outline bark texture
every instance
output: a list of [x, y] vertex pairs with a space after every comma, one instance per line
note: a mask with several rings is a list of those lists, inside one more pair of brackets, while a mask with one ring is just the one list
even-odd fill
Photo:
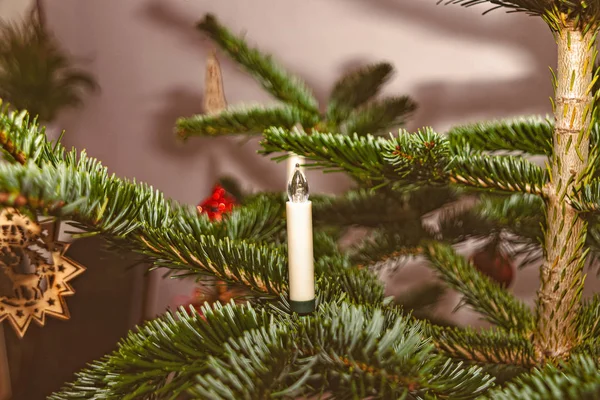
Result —
[[545, 259], [541, 271], [541, 286], [538, 294], [537, 323], [535, 346], [540, 359], [564, 357], [577, 342], [575, 320], [581, 299], [583, 259], [583, 246], [587, 229], [586, 224], [568, 202], [567, 195], [571, 193], [577, 181], [588, 162], [589, 142], [589, 128], [593, 105], [591, 87], [595, 54], [595, 37], [594, 32], [583, 34], [579, 31], [566, 28], [556, 34], [558, 45], [558, 65], [555, 98], [555, 129], [553, 137], [553, 157], [551, 161], [551, 181], [547, 188], [547, 228], [545, 236]]

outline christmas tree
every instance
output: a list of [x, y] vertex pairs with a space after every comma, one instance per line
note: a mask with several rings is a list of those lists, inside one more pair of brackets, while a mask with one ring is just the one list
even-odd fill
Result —
[[[195, 136], [212, 137], [226, 135], [258, 135], [272, 126], [295, 127], [300, 134], [324, 128], [336, 132], [360, 134], [380, 134], [402, 125], [416, 108], [416, 103], [406, 96], [379, 98], [378, 93], [394, 72], [391, 64], [384, 62], [371, 64], [348, 72], [333, 85], [328, 104], [324, 105], [315, 104], [310, 112], [303, 110], [283, 88], [290, 82], [310, 93], [307, 85], [276, 62], [273, 57], [249, 46], [243, 38], [234, 34], [218, 22], [214, 16], [208, 14], [198, 25], [199, 29], [213, 39], [223, 51], [254, 77], [283, 105], [271, 106], [227, 106], [219, 64], [214, 55], [208, 59], [205, 86], [205, 114], [182, 118], [177, 123], [178, 136], [185, 139]], [[431, 237], [432, 233], [423, 224], [423, 216], [442, 206], [456, 201], [458, 194], [451, 188], [414, 187], [403, 190], [386, 190], [370, 191], [374, 183], [355, 179], [355, 189], [342, 196], [310, 195], [314, 204], [317, 244], [324, 243], [335, 246], [340, 240], [352, 235], [352, 228], [359, 227], [369, 232], [365, 239], [353, 241], [351, 248], [345, 249], [354, 264], [375, 264], [395, 267], [400, 254], [410, 259], [414, 252], [398, 253], [394, 242], [401, 241], [405, 246], [407, 238], [402, 236], [401, 226], [410, 226], [412, 240], [418, 241], [423, 236]], [[416, 287], [394, 299], [420, 316], [432, 319], [431, 308], [443, 293], [442, 287], [435, 282]], [[247, 196], [236, 181], [226, 180], [221, 184], [242, 204], [256, 196]], [[204, 207], [210, 217], [212, 211]], [[293, 161], [303, 161], [292, 156]]]
[[[298, 132], [285, 127], [269, 127], [263, 135], [262, 154], [293, 153], [303, 157], [315, 168], [343, 170], [371, 190], [403, 191], [406, 187], [454, 188], [469, 194], [473, 189], [487, 193], [474, 209], [447, 214], [435, 239], [409, 226], [398, 225], [400, 240], [391, 239], [388, 254], [421, 254], [448, 284], [463, 295], [464, 302], [495, 326], [481, 330], [438, 326], [414, 317], [384, 297], [382, 285], [364, 265], [338, 250], [334, 241], [315, 236], [316, 311], [302, 316], [290, 310], [288, 269], [283, 198], [275, 195], [256, 195], [221, 221], [212, 222], [192, 209], [168, 200], [149, 186], [110, 175], [98, 161], [46, 141], [43, 130], [24, 113], [0, 113], [1, 143], [12, 164], [0, 166], [0, 198], [5, 206], [67, 218], [89, 232], [104, 234], [114, 245], [144, 254], [149, 263], [186, 275], [206, 275], [246, 287], [251, 293], [248, 303], [206, 306], [202, 314], [184, 310], [148, 322], [122, 340], [117, 350], [79, 373], [54, 399], [206, 398], [210, 399], [321, 398], [579, 399], [600, 397], [598, 331], [599, 297], [583, 302], [584, 266], [598, 249], [596, 215], [600, 198], [595, 104], [596, 46], [600, 1], [531, 0], [453, 0], [447, 2], [467, 6], [481, 4], [528, 13], [547, 22], [558, 46], [558, 68], [552, 75], [555, 88], [553, 119], [527, 118], [458, 127], [445, 136], [426, 128], [412, 134], [403, 130], [389, 138], [351, 133]], [[501, 231], [515, 235], [533, 253], [538, 239], [541, 283], [533, 311], [455, 252], [449, 236], [466, 237]], [[318, 112], [310, 92], [298, 82], [265, 64], [266, 89], [308, 114]], [[546, 169], [528, 161], [527, 155], [547, 155]], [[240, 46], [240, 58], [255, 54]]]

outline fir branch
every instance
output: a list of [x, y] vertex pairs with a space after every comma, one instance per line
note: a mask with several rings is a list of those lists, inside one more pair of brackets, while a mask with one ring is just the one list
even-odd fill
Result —
[[[25, 166], [11, 165], [0, 165], [0, 192], [22, 196], [28, 199], [28, 205], [38, 211], [62, 216], [79, 223], [79, 227], [91, 232], [101, 232], [113, 238], [114, 244], [130, 249], [146, 256], [146, 260], [157, 266], [166, 267], [185, 274], [210, 274], [229, 282], [242, 284], [257, 293], [276, 295], [285, 292], [285, 283], [287, 274], [285, 257], [273, 248], [257, 246], [250, 242], [205, 235], [211, 231], [204, 219], [165, 199], [151, 188], [141, 184], [130, 183], [108, 176], [104, 168], [94, 172], [84, 171], [60, 163], [58, 168], [46, 164], [41, 169], [29, 164]], [[79, 163], [85, 166], [96, 164], [83, 157]], [[193, 235], [190, 231], [202, 232], [202, 235]], [[60, 207], [52, 206], [60, 201]]]
[[417, 105], [413, 100], [406, 96], [394, 97], [374, 101], [361, 108], [354, 111], [349, 115], [342, 127], [342, 131], [347, 134], [357, 134], [363, 136], [367, 134], [371, 134], [375, 135], [381, 133], [387, 134], [392, 129], [396, 129], [404, 125], [408, 117], [417, 109]]
[[530, 400], [570, 400], [595, 399], [600, 396], [600, 369], [597, 361], [588, 355], [573, 356], [567, 361], [563, 361], [557, 366], [548, 364], [541, 368], [536, 368], [529, 374], [521, 376], [502, 389], [489, 393], [490, 398], [501, 400], [517, 399]]
[[53, 147], [48, 143], [45, 134], [45, 128], [40, 128], [37, 124], [37, 119], [31, 118], [29, 114], [25, 111], [10, 111], [8, 104], [3, 104], [0, 98], [0, 132], [2, 132], [2, 147], [12, 156], [15, 161], [22, 163], [26, 161], [40, 162], [41, 161], [58, 161], [64, 154], [64, 149], [61, 148], [54, 151]]
[[394, 137], [385, 144], [387, 150], [384, 155], [385, 160], [394, 167], [395, 172], [398, 176], [396, 179], [402, 182], [413, 183], [418, 182], [423, 184], [427, 183], [438, 184], [447, 182], [447, 171], [450, 155], [449, 147], [446, 139], [436, 133], [430, 128], [425, 128], [413, 134], [401, 130], [397, 137]]
[[521, 237], [532, 243], [538, 243], [542, 235], [542, 228], [545, 223], [543, 216], [545, 208], [543, 199], [538, 196], [527, 194], [513, 194], [508, 197], [486, 196], [482, 197], [478, 203], [471, 208], [456, 208], [445, 211], [440, 215], [439, 230], [441, 237], [454, 243], [468, 239], [482, 237], [503, 232], [508, 232]]
[[452, 358], [478, 363], [495, 365], [502, 364], [530, 369], [536, 364], [535, 355], [532, 343], [529, 339], [511, 332], [506, 332], [493, 329], [481, 331], [475, 331], [469, 328], [445, 328], [432, 326], [426, 331], [432, 338], [437, 348]]
[[313, 199], [313, 217], [316, 224], [320, 224], [342, 226], [358, 225], [362, 226], [375, 227], [385, 224], [410, 220], [414, 219], [414, 211], [409, 208], [407, 204], [391, 194], [380, 191], [375, 191], [367, 189], [360, 189], [355, 191], [351, 191], [341, 196], [322, 196]]
[[584, 342], [588, 340], [597, 340], [598, 336], [600, 336], [600, 295], [596, 294], [594, 297], [584, 302], [584, 303], [580, 309], [579, 308], [577, 321], [579, 342]]
[[357, 225], [371, 227], [380, 227], [386, 225], [421, 219], [422, 215], [435, 210], [445, 204], [456, 200], [457, 194], [448, 187], [423, 187], [412, 190], [382, 190], [362, 189], [350, 191], [340, 196], [321, 196], [313, 199], [313, 216], [316, 223], [321, 224], [341, 226]]
[[[233, 304], [203, 308], [203, 318], [195, 312], [179, 312], [176, 317], [170, 315], [148, 322], [136, 332], [130, 333], [116, 351], [77, 374], [77, 380], [51, 396], [50, 400], [64, 400], [101, 398], [110, 400], [146, 398], [151, 395], [161, 399], [173, 399], [186, 392], [194, 396], [213, 398], [264, 398], [298, 396], [316, 394], [326, 388], [337, 395], [366, 393], [366, 387], [374, 387], [367, 394], [386, 398], [394, 394], [406, 393], [418, 397], [438, 395], [458, 399], [472, 399], [493, 387], [492, 379], [477, 367], [466, 368], [432, 352], [432, 347], [417, 324], [393, 310], [384, 311], [380, 308], [354, 306], [339, 300], [321, 304], [315, 314], [304, 318], [275, 316], [265, 310]], [[454, 384], [458, 379], [463, 383], [458, 387]]]
[[383, 285], [376, 275], [367, 270], [352, 266], [350, 260], [342, 256], [330, 256], [317, 259], [315, 265], [317, 292], [321, 302], [334, 301], [340, 298], [341, 293], [350, 302], [354, 304], [371, 305], [382, 305], [386, 303]]
[[485, 189], [496, 189], [511, 192], [517, 191], [539, 195], [544, 195], [544, 187], [549, 180], [547, 171], [522, 158], [510, 156], [491, 156], [483, 154], [459, 154], [454, 157], [450, 166], [449, 178], [452, 182]]
[[186, 218], [182, 218], [178, 228], [189, 234], [197, 236], [209, 233], [214, 236], [245, 240], [257, 243], [271, 242], [281, 236], [285, 231], [285, 201], [283, 195], [278, 194], [260, 194], [245, 200], [241, 206], [235, 208], [220, 222], [212, 222], [209, 228], [204, 223], [192, 224], [188, 222], [198, 220], [197, 216], [189, 214]]
[[291, 75], [272, 60], [271, 56], [266, 55], [248, 46], [244, 39], [231, 33], [227, 28], [220, 24], [212, 14], [207, 14], [197, 27], [208, 35], [233, 59], [237, 62], [256, 78], [262, 86], [276, 98], [290, 105], [300, 108], [313, 115], [319, 115], [318, 105], [316, 100], [310, 91], [300, 79]]
[[389, 225], [382, 229], [376, 230], [370, 235], [358, 246], [352, 250], [351, 261], [356, 264], [363, 266], [385, 261], [401, 257], [414, 256], [421, 254], [423, 250], [421, 244], [422, 240], [428, 240], [432, 239], [431, 233], [424, 229], [419, 220], [415, 220], [402, 224]]
[[447, 4], [457, 4], [465, 7], [469, 7], [484, 4], [488, 4], [492, 6], [487, 12], [504, 7], [508, 9], [508, 12], [524, 12], [530, 15], [542, 17], [552, 30], [557, 31], [569, 27], [575, 27], [586, 30], [595, 25], [600, 21], [600, 2], [596, 0], [588, 1], [542, 0], [438, 0], [438, 4], [442, 3]]
[[[356, 135], [337, 135], [313, 131], [310, 135], [303, 135], [295, 130], [291, 132], [280, 128], [271, 127], [265, 131], [264, 139], [261, 143], [263, 149], [258, 152], [262, 154], [271, 154], [277, 152], [291, 152], [304, 157], [313, 163], [307, 164], [308, 167], [318, 167], [325, 168], [329, 171], [345, 171], [363, 182], [381, 182], [386, 177], [391, 177], [395, 176], [392, 168], [386, 165], [383, 159], [382, 153], [387, 141], [371, 136], [360, 137]], [[284, 160], [288, 155], [275, 157], [275, 160]]]
[[[421, 398], [445, 397], [455, 399], [468, 399], [477, 397], [492, 386], [492, 378], [481, 373], [477, 367], [465, 368], [433, 353], [433, 347], [423, 335], [420, 326], [393, 310], [382, 310], [378, 308], [350, 306], [345, 303], [337, 304], [332, 303], [322, 306], [315, 318], [305, 319], [301, 332], [303, 354], [317, 356], [313, 370], [318, 376], [314, 394], [325, 388], [337, 398], [366, 398], [370, 396], [381, 398], [402, 398], [406, 396]], [[451, 383], [453, 379], [462, 382], [460, 386]]]
[[210, 357], [226, 352], [224, 344], [230, 339], [241, 337], [248, 331], [268, 326], [275, 321], [273, 316], [248, 306], [237, 306], [232, 304], [224, 306], [217, 305], [202, 308], [203, 315], [199, 315], [195, 310], [186, 311], [182, 309], [175, 314], [168, 313], [164, 316], [146, 323], [135, 331], [131, 331], [124, 340], [120, 342], [117, 350], [76, 374], [76, 380], [66, 385], [61, 391], [50, 396], [50, 400], [101, 399], [112, 400], [139, 399], [154, 395], [161, 399], [174, 399], [194, 385], [194, 375], [210, 372]]
[[573, 208], [582, 213], [596, 214], [600, 209], [600, 179], [596, 178], [587, 184], [582, 184], [575, 193], [570, 194], [569, 199]]
[[482, 314], [486, 320], [505, 330], [517, 332], [525, 335], [532, 331], [534, 324], [533, 315], [525, 305], [494, 282], [477, 270], [474, 266], [459, 255], [448, 245], [433, 243], [425, 249], [425, 254], [442, 279], [463, 295], [464, 302]]
[[[241, 337], [229, 340], [224, 346], [223, 354], [209, 357], [206, 363], [206, 369], [203, 374], [196, 377], [195, 382], [189, 392], [194, 398], [203, 399], [225, 400], [234, 399], [264, 399], [286, 397], [290, 398], [296, 397], [306, 390], [303, 387], [310, 375], [310, 358], [305, 362], [297, 359], [297, 351], [293, 336], [287, 327], [273, 324], [267, 327], [245, 332]], [[306, 368], [300, 369], [298, 365], [306, 364]]]
[[187, 118], [180, 118], [177, 122], [177, 130], [179, 137], [184, 139], [193, 136], [208, 136], [212, 137], [225, 135], [238, 134], [250, 134], [259, 135], [267, 128], [273, 126], [277, 126], [285, 128], [290, 128], [299, 123], [303, 126], [310, 127], [316, 125], [319, 121], [318, 115], [311, 114], [292, 106], [287, 107], [270, 108], [258, 107], [248, 107], [231, 109], [227, 109], [218, 114], [212, 115], [198, 115]]
[[341, 79], [336, 82], [331, 94], [326, 115], [327, 120], [336, 125], [345, 120], [355, 108], [360, 106], [368, 101], [376, 95], [384, 84], [389, 80], [393, 72], [393, 67], [390, 63], [384, 62], [371, 64], [344, 75]]
[[463, 148], [468, 146], [476, 150], [493, 151], [513, 151], [531, 154], [550, 155], [552, 150], [551, 142], [554, 129], [553, 121], [548, 118], [533, 117], [494, 121], [455, 127], [448, 132], [448, 138], [453, 148]]

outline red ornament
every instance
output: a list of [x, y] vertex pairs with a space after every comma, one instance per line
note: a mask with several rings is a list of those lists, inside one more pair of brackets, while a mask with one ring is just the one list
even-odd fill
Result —
[[471, 257], [471, 261], [478, 270], [501, 286], [505, 288], [509, 287], [514, 278], [514, 268], [512, 261], [504, 251], [502, 251], [496, 243], [492, 242], [478, 251]]
[[214, 221], [218, 221], [222, 220], [223, 215], [230, 212], [236, 204], [236, 200], [233, 196], [229, 195], [221, 185], [217, 184], [213, 189], [212, 194], [198, 205], [197, 208], [198, 212], [207, 214], [209, 218]]

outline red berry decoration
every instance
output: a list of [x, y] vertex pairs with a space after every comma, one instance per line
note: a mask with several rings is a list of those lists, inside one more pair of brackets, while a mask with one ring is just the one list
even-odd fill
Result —
[[209, 218], [214, 221], [222, 221], [223, 215], [230, 212], [236, 204], [236, 199], [226, 192], [226, 191], [221, 185], [217, 184], [213, 189], [212, 194], [198, 205], [197, 208], [198, 212], [207, 214]]
[[478, 270], [501, 286], [505, 288], [509, 287], [514, 278], [514, 268], [512, 261], [504, 251], [493, 241], [492, 241], [474, 254], [471, 258], [471, 261]]

